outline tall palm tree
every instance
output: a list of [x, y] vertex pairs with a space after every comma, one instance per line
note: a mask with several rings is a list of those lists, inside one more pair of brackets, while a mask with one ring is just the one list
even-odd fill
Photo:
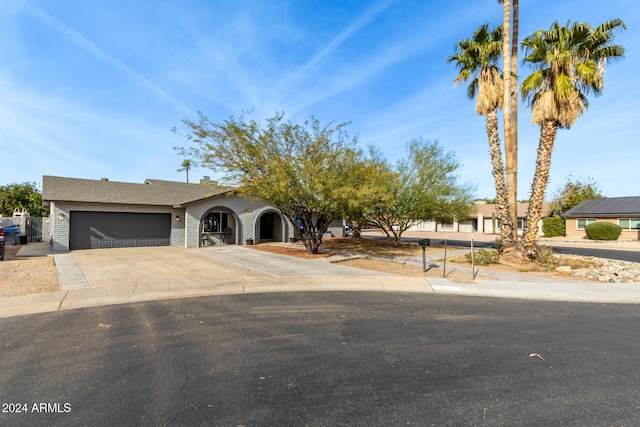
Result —
[[182, 166], [179, 170], [178, 168], [178, 172], [185, 171], [186, 173], [186, 182], [189, 183], [189, 171], [191, 167], [191, 160], [187, 159], [186, 159], [182, 162], [181, 166]]
[[497, 64], [502, 50], [502, 27], [490, 31], [488, 25], [479, 26], [471, 39], [464, 39], [457, 44], [455, 54], [448, 58], [448, 62], [454, 62], [460, 71], [455, 80], [455, 84], [471, 80], [467, 93], [470, 99], [476, 98], [476, 113], [486, 116], [486, 131], [488, 136], [492, 166], [492, 173], [495, 181], [497, 205], [497, 216], [501, 223], [500, 234], [503, 247], [513, 246], [513, 224], [507, 199], [507, 190], [498, 127], [497, 110], [502, 108], [504, 84]]
[[592, 28], [586, 23], [567, 23], [564, 27], [554, 22], [549, 30], [540, 30], [522, 41], [525, 51], [524, 61], [532, 65], [536, 70], [522, 82], [522, 96], [528, 100], [532, 110], [532, 122], [540, 126], [540, 136], [535, 173], [533, 182], [522, 247], [522, 254], [531, 259], [535, 259], [535, 244], [537, 236], [537, 225], [541, 215], [541, 210], [548, 179], [554, 141], [559, 128], [569, 129], [580, 115], [585, 112], [588, 106], [587, 94], [598, 96], [603, 92], [605, 66], [609, 60], [621, 58], [624, 54], [623, 46], [613, 44], [616, 32], [627, 27], [622, 20], [616, 19], [605, 22], [596, 28]]

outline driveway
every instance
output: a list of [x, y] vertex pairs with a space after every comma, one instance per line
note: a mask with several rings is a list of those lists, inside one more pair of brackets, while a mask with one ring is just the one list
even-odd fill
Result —
[[377, 276], [389, 275], [366, 270], [342, 266], [316, 260], [309, 260], [263, 252], [239, 246], [225, 246], [191, 249], [172, 247], [158, 247], [126, 248], [72, 251], [71, 255], [79, 267], [89, 287], [93, 288], [123, 285], [133, 285], [142, 286], [166, 284], [172, 287], [224, 284], [252, 278], [280, 277]]

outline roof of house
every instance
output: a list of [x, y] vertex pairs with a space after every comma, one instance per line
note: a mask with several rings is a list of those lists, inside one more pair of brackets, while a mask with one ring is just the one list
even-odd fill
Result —
[[580, 217], [584, 218], [603, 217], [619, 217], [640, 216], [640, 196], [622, 197], [610, 198], [590, 199], [585, 201], [562, 214], [563, 217]]
[[[496, 204], [478, 203], [477, 201], [475, 204], [476, 212], [471, 214], [469, 218], [478, 218], [478, 214], [482, 214], [484, 218], [490, 218], [492, 215], [497, 213]], [[517, 205], [517, 218], [525, 218], [527, 214], [529, 203], [523, 202], [519, 202]], [[549, 215], [551, 207], [551, 203], [544, 201], [542, 209], [542, 217], [545, 217]]]
[[103, 203], [166, 206], [177, 206], [234, 191], [233, 187], [221, 187], [209, 184], [196, 184], [148, 179], [142, 184], [102, 180], [81, 179], [51, 176], [43, 176], [43, 187], [42, 197], [44, 202], [62, 202]]

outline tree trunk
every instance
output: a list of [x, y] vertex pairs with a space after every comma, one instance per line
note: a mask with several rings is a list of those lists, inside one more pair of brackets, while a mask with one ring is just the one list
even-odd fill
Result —
[[351, 232], [352, 238], [360, 238], [361, 236], [362, 227], [360, 223], [355, 222], [353, 224]]
[[511, 133], [508, 151], [508, 169], [507, 182], [509, 194], [509, 203], [511, 207], [511, 214], [514, 227], [513, 226], [514, 246], [517, 241], [517, 188], [518, 152], [518, 79], [517, 75], [518, 65], [519, 9], [519, 4], [518, 0], [511, 0], [512, 6], [511, 37], [511, 62], [510, 77], [511, 85], [510, 116], [509, 120]]
[[515, 243], [513, 239], [513, 224], [507, 198], [508, 195], [505, 180], [505, 173], [502, 158], [498, 127], [497, 110], [494, 110], [486, 114], [486, 130], [489, 142], [490, 154], [492, 165], [492, 172], [495, 182], [497, 205], [497, 216], [500, 222], [500, 238], [502, 247], [513, 247]]
[[508, 202], [513, 226], [512, 233], [513, 242], [517, 242], [517, 151], [513, 144], [512, 109], [512, 94], [511, 55], [512, 51], [511, 34], [511, 4], [512, 0], [503, 0], [503, 81], [504, 87], [503, 102], [504, 114], [503, 118], [504, 124], [504, 131], [507, 179]]
[[318, 254], [322, 241], [322, 236], [327, 230], [333, 218], [318, 218], [314, 224], [312, 212], [300, 213], [295, 216], [280, 208], [281, 213], [286, 216], [291, 224], [296, 225], [296, 219], [302, 224], [302, 229], [298, 229], [300, 237], [306, 249], [309, 254]]
[[547, 120], [541, 126], [539, 146], [537, 156], [536, 167], [534, 176], [523, 238], [521, 253], [525, 258], [533, 260], [536, 258], [536, 243], [538, 234], [538, 223], [541, 218], [542, 209], [551, 163], [551, 157], [554, 143], [557, 132], [557, 125], [555, 121]]

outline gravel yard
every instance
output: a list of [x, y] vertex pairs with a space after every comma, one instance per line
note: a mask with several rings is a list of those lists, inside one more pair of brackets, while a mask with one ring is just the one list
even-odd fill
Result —
[[59, 291], [58, 275], [52, 256], [32, 257], [15, 257], [21, 246], [17, 245], [6, 247], [5, 256], [5, 260], [0, 262], [0, 297], [5, 297], [18, 296], [38, 293]]

